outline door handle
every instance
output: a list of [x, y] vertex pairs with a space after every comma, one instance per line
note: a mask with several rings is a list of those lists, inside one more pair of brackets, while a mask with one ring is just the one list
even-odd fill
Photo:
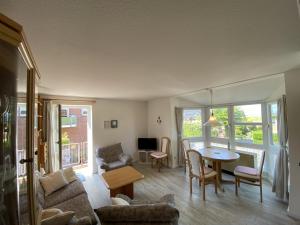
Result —
[[21, 159], [19, 162], [20, 164], [31, 163], [33, 162], [33, 158], [28, 158], [30, 159]]

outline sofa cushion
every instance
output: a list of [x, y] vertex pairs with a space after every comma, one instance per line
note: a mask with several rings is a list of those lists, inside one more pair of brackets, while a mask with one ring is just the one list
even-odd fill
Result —
[[52, 207], [50, 206], [56, 205], [60, 203], [75, 197], [83, 193], [87, 193], [86, 192], [82, 183], [78, 180], [76, 180], [67, 185], [63, 188], [58, 190], [50, 195], [46, 196], [45, 199], [44, 207], [47, 208]]
[[63, 175], [62, 171], [55, 171], [57, 172], [52, 173], [39, 179], [45, 192], [45, 196], [47, 196], [59, 189], [63, 187], [68, 184], [68, 183], [64, 176]]
[[103, 159], [106, 163], [110, 163], [115, 161], [119, 161], [119, 155], [123, 153], [123, 152], [122, 148], [121, 143], [117, 143], [119, 144], [116, 144], [101, 148], [98, 148], [97, 152], [97, 156]]
[[125, 164], [121, 161], [113, 161], [115, 162], [108, 163], [108, 167], [110, 171], [111, 170], [119, 168], [124, 166], [127, 164]]
[[146, 224], [150, 223], [163, 224], [178, 224], [179, 212], [177, 209], [168, 204], [164, 203], [159, 203], [155, 204], [136, 205], [124, 206], [107, 206], [94, 210], [98, 216], [100, 220], [101, 224], [108, 224], [112, 223], [119, 224]]
[[77, 218], [79, 219], [83, 217], [88, 216], [91, 218], [92, 224], [97, 224], [97, 221], [94, 214], [93, 209], [92, 209], [86, 193], [83, 193], [73, 198], [63, 202], [52, 207], [54, 207], [60, 209], [63, 211], [74, 211]]
[[63, 169], [62, 171], [65, 178], [68, 182], [69, 183], [73, 182], [73, 181], [77, 180], [77, 177], [72, 167], [68, 167], [70, 168]]
[[121, 198], [116, 197], [112, 197], [111, 200], [112, 201], [112, 205], [130, 205], [127, 201]]
[[41, 220], [41, 225], [68, 225], [71, 220], [75, 214], [75, 213], [71, 211], [61, 212], [61, 211], [57, 213], [56, 214]]

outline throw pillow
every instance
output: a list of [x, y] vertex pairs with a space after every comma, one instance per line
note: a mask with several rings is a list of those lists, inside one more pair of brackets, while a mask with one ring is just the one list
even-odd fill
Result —
[[56, 214], [54, 214], [54, 215], [41, 220], [41, 225], [67, 225], [71, 220], [74, 216], [75, 214], [76, 213], [72, 211], [68, 211], [66, 212], [59, 212]]
[[47, 196], [54, 192], [55, 191], [63, 187], [68, 184], [68, 182], [63, 175], [62, 171], [57, 171], [46, 176], [42, 177], [39, 179], [45, 192], [45, 196]]
[[129, 205], [129, 203], [123, 199], [121, 198], [111, 198], [112, 202], [112, 205]]
[[69, 183], [73, 182], [73, 181], [77, 180], [77, 177], [72, 167], [68, 167], [70, 168], [67, 168], [63, 170], [63, 174], [65, 178], [68, 182]]

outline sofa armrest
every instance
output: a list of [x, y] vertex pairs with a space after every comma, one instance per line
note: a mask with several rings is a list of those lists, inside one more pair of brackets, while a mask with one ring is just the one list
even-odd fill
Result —
[[161, 222], [162, 223], [178, 224], [179, 212], [177, 209], [165, 203], [161, 203], [157, 204], [152, 204], [124, 206], [106, 206], [98, 209], [94, 209], [99, 218], [101, 222], [105, 223], [106, 222], [112, 223], [117, 222], [125, 222], [142, 223], [140, 222], [148, 223], [152, 222], [157, 223]]
[[96, 162], [98, 166], [102, 169], [106, 170], [110, 168], [109, 167], [107, 163], [105, 162], [103, 158], [97, 157], [96, 158]]
[[119, 160], [121, 161], [125, 164], [127, 164], [125, 165], [131, 164], [132, 160], [132, 157], [130, 155], [123, 153], [119, 155]]

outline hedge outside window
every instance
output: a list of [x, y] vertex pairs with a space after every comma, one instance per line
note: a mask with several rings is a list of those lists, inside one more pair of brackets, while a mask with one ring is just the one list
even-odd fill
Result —
[[201, 109], [184, 109], [183, 114], [183, 137], [185, 138], [189, 138], [202, 137], [202, 116]]
[[261, 104], [253, 104], [251, 105], [242, 105], [234, 106], [234, 120], [235, 128], [234, 126], [235, 138], [236, 142], [242, 143], [245, 144], [256, 144], [261, 145], [263, 144], [263, 140], [262, 117], [262, 113]]
[[228, 109], [227, 107], [224, 107], [220, 108], [214, 108], [210, 110], [210, 114], [213, 109], [214, 115], [216, 117], [217, 121], [221, 122], [223, 125], [221, 126], [211, 127], [211, 137], [220, 138], [227, 138], [229, 137], [228, 120]]

